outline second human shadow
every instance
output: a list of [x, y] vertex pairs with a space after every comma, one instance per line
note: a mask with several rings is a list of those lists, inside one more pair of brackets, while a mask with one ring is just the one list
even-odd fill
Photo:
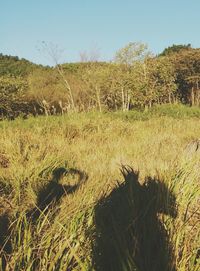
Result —
[[95, 223], [96, 229], [93, 250], [93, 265], [95, 270], [104, 271], [175, 271], [175, 267], [172, 247], [170, 243], [168, 234], [163, 224], [159, 219], [158, 214], [165, 214], [175, 218], [177, 213], [175, 196], [169, 188], [160, 180], [147, 177], [142, 186], [139, 181], [139, 173], [128, 167], [123, 167], [122, 171], [125, 181], [117, 186], [108, 196], [102, 198], [95, 207]]

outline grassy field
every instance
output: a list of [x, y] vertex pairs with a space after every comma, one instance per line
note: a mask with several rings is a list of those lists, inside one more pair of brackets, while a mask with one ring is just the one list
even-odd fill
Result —
[[185, 149], [188, 143], [200, 137], [200, 109], [181, 106], [169, 107], [155, 108], [146, 113], [135, 111], [127, 113], [80, 113], [61, 116], [42, 117], [0, 122], [0, 247], [1, 253], [0, 270], [39, 270], [43, 271], [62, 270], [96, 270], [175, 271], [200, 271], [200, 261], [198, 256], [200, 244], [200, 215], [199, 210], [200, 188], [199, 184], [200, 176], [199, 169], [200, 155], [189, 154]]

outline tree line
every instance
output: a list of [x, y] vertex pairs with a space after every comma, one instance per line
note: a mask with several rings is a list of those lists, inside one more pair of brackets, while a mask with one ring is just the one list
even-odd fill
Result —
[[155, 56], [148, 49], [146, 44], [136, 42], [132, 42], [117, 51], [113, 61], [109, 62], [100, 62], [94, 61], [75, 63], [57, 64], [53, 67], [46, 67], [34, 64], [24, 59], [0, 54], [0, 112], [1, 118], [8, 117], [15, 117], [19, 115], [26, 116], [30, 114], [35, 115], [44, 114], [48, 115], [55, 114], [62, 114], [71, 111], [91, 111], [89, 110], [108, 111], [120, 110], [127, 111], [135, 108], [146, 110], [156, 104], [171, 103], [182, 103], [194, 106], [200, 106], [200, 91], [199, 87], [200, 79], [200, 49], [192, 48], [190, 44], [186, 45], [174, 45], [167, 48], [159, 55]]

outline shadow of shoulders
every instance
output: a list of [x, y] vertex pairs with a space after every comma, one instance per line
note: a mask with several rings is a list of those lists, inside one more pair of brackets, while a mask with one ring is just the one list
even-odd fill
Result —
[[175, 196], [165, 184], [160, 180], [147, 177], [142, 186], [139, 181], [139, 172], [127, 167], [122, 167], [122, 173], [124, 177], [124, 182], [117, 185], [109, 195], [100, 199], [95, 208], [95, 217], [96, 235], [93, 247], [93, 263], [95, 270], [108, 271], [133, 271], [175, 271], [172, 249], [167, 232], [158, 217], [159, 213], [176, 217], [176, 205]]

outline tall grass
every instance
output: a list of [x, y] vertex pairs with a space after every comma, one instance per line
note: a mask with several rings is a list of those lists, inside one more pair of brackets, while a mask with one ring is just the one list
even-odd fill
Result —
[[[108, 198], [112, 191], [123, 183], [124, 179], [120, 171], [122, 165], [128, 165], [141, 172], [139, 179], [141, 186], [147, 176], [161, 180], [175, 193], [178, 211], [176, 218], [172, 218], [165, 214], [158, 214], [158, 217], [168, 234], [169, 241], [172, 246], [173, 256], [177, 271], [199, 271], [200, 263], [196, 256], [200, 245], [199, 204], [200, 189], [199, 184], [199, 164], [200, 160], [198, 156], [188, 158], [184, 151], [186, 144], [200, 135], [199, 109], [193, 113], [181, 107], [180, 111], [184, 111], [179, 118], [174, 117], [178, 111], [177, 107], [169, 113], [163, 113], [166, 109], [155, 109], [144, 117], [143, 113], [113, 113], [101, 114], [97, 113], [75, 114], [57, 117], [41, 117], [24, 120], [18, 119], [12, 122], [4, 121], [0, 123], [0, 227], [6, 231], [1, 233], [0, 244], [1, 255], [0, 270], [94, 270], [99, 268], [95, 266], [94, 260], [96, 237], [96, 226], [95, 217], [96, 207], [100, 200]], [[88, 177], [73, 193], [64, 192], [61, 198], [40, 211], [38, 217], [34, 218], [30, 215], [38, 206], [38, 195], [52, 180], [53, 170], [63, 167], [67, 169], [74, 168], [87, 173]], [[133, 255], [123, 254], [121, 259], [122, 265], [121, 270], [135, 270], [140, 271], [134, 261]], [[63, 174], [60, 182], [63, 186], [68, 185], [72, 186], [77, 183], [77, 177], [70, 174]], [[116, 231], [113, 235], [114, 242], [118, 244], [121, 252], [126, 250], [126, 243], [120, 242], [122, 233], [118, 232], [116, 223]], [[115, 219], [111, 211], [109, 219]], [[133, 201], [130, 193], [128, 201]]]

